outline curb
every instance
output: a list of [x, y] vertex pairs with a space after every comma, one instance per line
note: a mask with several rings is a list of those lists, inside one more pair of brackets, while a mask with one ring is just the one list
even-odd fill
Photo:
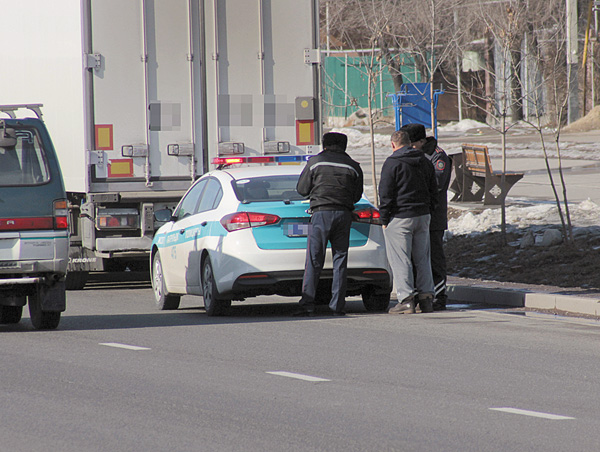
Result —
[[600, 316], [600, 294], [593, 294], [587, 297], [557, 293], [537, 292], [527, 289], [510, 289], [491, 287], [475, 284], [469, 285], [449, 284], [447, 288], [448, 299], [452, 302], [458, 302], [481, 303], [485, 304], [536, 309], [564, 311], [570, 313], [596, 316]]

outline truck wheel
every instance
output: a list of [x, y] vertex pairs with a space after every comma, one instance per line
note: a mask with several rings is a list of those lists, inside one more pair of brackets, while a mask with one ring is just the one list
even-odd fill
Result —
[[85, 271], [68, 271], [66, 277], [65, 282], [67, 290], [82, 290], [85, 286], [87, 282], [89, 276], [89, 272]]
[[231, 304], [231, 300], [224, 299], [220, 298], [216, 284], [214, 274], [210, 260], [208, 256], [204, 259], [202, 266], [202, 287], [205, 309], [208, 316], [216, 316], [225, 315]]
[[366, 310], [370, 312], [379, 312], [384, 311], [388, 308], [390, 300], [390, 292], [382, 293], [378, 293], [373, 286], [367, 286], [361, 293], [363, 304]]
[[21, 320], [23, 307], [21, 306], [4, 306], [0, 305], [0, 324], [16, 324]]
[[153, 257], [152, 266], [152, 285], [156, 304], [159, 310], [174, 310], [178, 309], [180, 302], [180, 296], [170, 294], [167, 292], [164, 280], [164, 274], [162, 264], [159, 253], [157, 251]]
[[42, 311], [42, 299], [36, 294], [28, 296], [29, 311], [32, 324], [35, 329], [44, 330], [56, 329], [60, 323], [61, 315], [61, 311]]

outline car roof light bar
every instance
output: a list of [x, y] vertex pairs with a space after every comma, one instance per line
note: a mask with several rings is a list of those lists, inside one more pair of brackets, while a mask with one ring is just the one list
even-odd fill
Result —
[[288, 155], [284, 156], [265, 156], [243, 157], [219, 157], [213, 158], [212, 163], [219, 166], [249, 163], [276, 163], [281, 165], [284, 164], [295, 164], [305, 162], [313, 155]]

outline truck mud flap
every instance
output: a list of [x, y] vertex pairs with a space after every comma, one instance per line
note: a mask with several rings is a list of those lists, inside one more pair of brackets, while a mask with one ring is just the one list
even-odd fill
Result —
[[42, 284], [38, 284], [37, 289], [37, 296], [41, 303], [42, 311], [65, 311], [66, 307], [66, 290], [64, 281], [61, 281], [49, 286]]

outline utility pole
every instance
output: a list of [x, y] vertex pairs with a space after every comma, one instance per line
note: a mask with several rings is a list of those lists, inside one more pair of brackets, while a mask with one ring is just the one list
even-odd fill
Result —
[[567, 121], [569, 124], [580, 118], [579, 105], [578, 80], [578, 44], [577, 37], [578, 33], [577, 22], [578, 17], [577, 10], [577, 0], [566, 0], [566, 23], [567, 59], [568, 105]]
[[[460, 49], [458, 43], [458, 38], [456, 37], [454, 38], [457, 40], [456, 45], [456, 62], [457, 84], [457, 90], [458, 110], [458, 114], [459, 122], [463, 120], [462, 109], [462, 89], [461, 72]], [[454, 11], [454, 23], [455, 31], [457, 31], [459, 26], [458, 23], [458, 11], [456, 8]]]
[[596, 105], [596, 93], [595, 86], [596, 88], [595, 77], [595, 46], [598, 40], [598, 23], [599, 19], [598, 16], [598, 12], [600, 9], [600, 0], [593, 0], [594, 24], [594, 36], [591, 42], [591, 75], [592, 83], [591, 81], [592, 104], [593, 109]]

